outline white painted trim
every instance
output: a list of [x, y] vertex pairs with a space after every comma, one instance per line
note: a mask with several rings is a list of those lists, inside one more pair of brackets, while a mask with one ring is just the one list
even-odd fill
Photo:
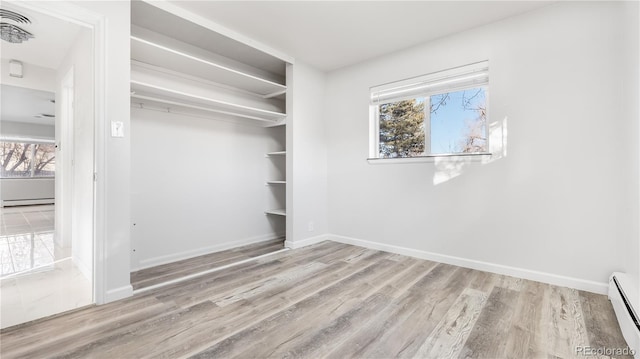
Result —
[[235, 262], [222, 266], [214, 268], [204, 271], [188, 275], [178, 278], [170, 280], [147, 287], [134, 290], [133, 294], [139, 294], [170, 285], [212, 273], [233, 267], [259, 259], [271, 256], [278, 253], [284, 252], [289, 250], [289, 248], [284, 248], [277, 251], [271, 252], [258, 256]]
[[111, 302], [130, 297], [133, 295], [133, 289], [131, 285], [130, 284], [121, 287], [109, 290], [105, 293], [105, 298], [104, 296], [105, 303], [107, 303]]
[[[27, 142], [32, 143], [55, 144], [55, 139], [47, 138], [41, 137], [43, 138], [31, 137], [23, 137], [14, 135], [12, 136], [7, 136], [0, 134], [0, 141], [5, 142]], [[11, 121], [6, 121], [9, 122]]]
[[318, 243], [323, 241], [330, 240], [329, 234], [323, 234], [321, 235], [320, 235], [304, 239], [295, 241], [290, 240], [286, 240], [284, 243], [285, 247], [292, 249], [295, 249], [300, 248]]
[[608, 284], [587, 280], [538, 271], [469, 259], [459, 257], [440, 254], [414, 249], [375, 242], [343, 236], [331, 234], [329, 240], [342, 243], [409, 256], [483, 271], [537, 281], [554, 285], [568, 287], [600, 294], [607, 294], [608, 288]]
[[53, 198], [49, 198], [45, 199], [41, 199], [19, 200], [1, 200], [0, 207], [20, 206], [27, 205], [32, 205], [51, 204], [55, 204], [55, 199]]
[[285, 176], [284, 180], [287, 182], [285, 186], [285, 210], [289, 210], [290, 216], [285, 217], [285, 225], [286, 239], [290, 240], [293, 239], [294, 228], [293, 224], [295, 211], [293, 197], [294, 193], [293, 180], [294, 182], [293, 161], [294, 147], [295, 143], [298, 139], [294, 138], [293, 127], [295, 123], [294, 119], [293, 102], [294, 70], [294, 65], [288, 63], [285, 69], [285, 82], [287, 86], [287, 90], [285, 96], [285, 111], [287, 114], [285, 121], [285, 147], [283, 151], [267, 153], [267, 156], [280, 155], [281, 152], [285, 157]]
[[[106, 18], [102, 15], [94, 26], [94, 81], [101, 86], [94, 86], [94, 94], [95, 98], [94, 105], [95, 117], [94, 132], [94, 249], [93, 267], [94, 303], [99, 304], [108, 303], [110, 296], [107, 289], [106, 247], [107, 209], [106, 177], [107, 159], [107, 126], [108, 110], [106, 106], [106, 88], [107, 84], [106, 61], [107, 54], [106, 49], [107, 44], [106, 33]], [[132, 287], [130, 294], [132, 296]]]
[[379, 165], [384, 164], [395, 164], [418, 163], [450, 162], [458, 163], [463, 162], [471, 163], [472, 162], [482, 162], [492, 158], [493, 153], [471, 153], [469, 154], [451, 154], [429, 155], [401, 158], [368, 158], [367, 160], [369, 164]]
[[132, 268], [132, 272], [152, 267], [195, 257], [209, 254], [241, 246], [269, 241], [284, 237], [284, 234], [269, 234], [260, 236], [250, 237], [245, 239], [227, 242], [210, 246], [170, 254], [151, 258], [139, 261], [136, 268]]
[[624, 303], [623, 299], [612, 278], [615, 276], [628, 297], [633, 303], [633, 296], [634, 298], [636, 288], [631, 288], [633, 282], [625, 273], [613, 273], [610, 278], [608, 296], [611, 302], [624, 338], [626, 340], [627, 344], [635, 353], [634, 358], [639, 359], [640, 357], [640, 332], [636, 327]]

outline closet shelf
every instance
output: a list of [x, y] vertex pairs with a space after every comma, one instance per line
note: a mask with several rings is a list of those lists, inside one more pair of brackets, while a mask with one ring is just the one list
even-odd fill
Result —
[[274, 181], [269, 181], [265, 182], [269, 185], [276, 184], [278, 185], [281, 184], [286, 184], [286, 181], [276, 180]]
[[286, 155], [286, 151], [277, 151], [275, 152], [270, 152], [265, 155], [269, 157], [272, 156], [284, 156]]
[[191, 54], [188, 50], [173, 48], [152, 40], [136, 36], [131, 36], [131, 53], [132, 59], [148, 64], [180, 72], [244, 90], [266, 98], [273, 98], [286, 92], [286, 86], [231, 67], [199, 54]]
[[273, 215], [286, 216], [286, 210], [284, 209], [273, 209], [271, 210], [267, 210], [266, 209], [265, 214], [269, 215]]
[[238, 104], [176, 90], [166, 87], [140, 81], [131, 80], [131, 97], [136, 99], [155, 102], [173, 106], [188, 108], [218, 113], [233, 116], [257, 120], [273, 122], [281, 120], [285, 118], [286, 114]]

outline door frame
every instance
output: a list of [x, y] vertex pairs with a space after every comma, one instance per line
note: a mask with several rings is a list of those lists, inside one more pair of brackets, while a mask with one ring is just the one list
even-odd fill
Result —
[[[56, 157], [57, 164], [55, 176], [56, 186], [55, 239], [59, 246], [66, 248], [72, 244], [72, 206], [74, 199], [73, 186], [74, 172], [73, 174], [74, 142], [74, 119], [75, 115], [73, 107], [75, 88], [74, 80], [75, 76], [75, 67], [71, 66], [62, 77], [61, 83], [58, 89], [60, 92], [57, 96], [60, 101], [60, 113], [56, 115], [56, 126], [61, 127], [55, 131], [61, 135], [56, 137], [57, 150]], [[57, 121], [58, 115], [61, 121]]]
[[56, 1], [36, 2], [4, 0], [19, 7], [51, 16], [89, 28], [92, 32], [93, 48], [94, 96], [94, 131], [93, 135], [94, 151], [94, 160], [93, 223], [93, 299], [96, 304], [104, 304], [106, 297], [106, 263], [105, 259], [106, 247], [106, 185], [103, 177], [98, 180], [98, 175], [106, 173], [106, 153], [107, 123], [105, 115], [106, 91], [106, 21], [105, 16], [94, 12], [75, 4], [65, 1]]

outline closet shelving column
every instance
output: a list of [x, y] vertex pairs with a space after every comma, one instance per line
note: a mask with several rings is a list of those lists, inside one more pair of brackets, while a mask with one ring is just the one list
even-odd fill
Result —
[[[286, 151], [278, 151], [276, 152], [270, 152], [266, 154], [266, 157], [272, 162], [271, 165], [277, 168], [279, 173], [282, 174], [279, 176], [285, 176], [286, 171], [284, 167], [286, 166], [285, 159], [286, 161]], [[286, 180], [274, 179], [269, 179], [265, 182], [267, 186], [273, 186], [275, 191], [280, 191], [279, 196], [284, 197], [286, 192], [283, 192], [287, 183]], [[286, 207], [284, 198], [279, 198], [277, 202], [283, 206], [282, 208], [268, 209], [264, 213], [268, 215], [282, 216], [286, 216]]]

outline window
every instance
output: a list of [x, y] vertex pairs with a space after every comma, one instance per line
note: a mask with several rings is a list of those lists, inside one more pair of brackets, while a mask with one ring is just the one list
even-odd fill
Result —
[[51, 143], [21, 142], [0, 142], [0, 178], [50, 177], [55, 176], [55, 145]]
[[486, 61], [371, 88], [372, 145], [371, 158], [398, 158], [453, 155], [488, 154], [487, 129], [488, 63]]

